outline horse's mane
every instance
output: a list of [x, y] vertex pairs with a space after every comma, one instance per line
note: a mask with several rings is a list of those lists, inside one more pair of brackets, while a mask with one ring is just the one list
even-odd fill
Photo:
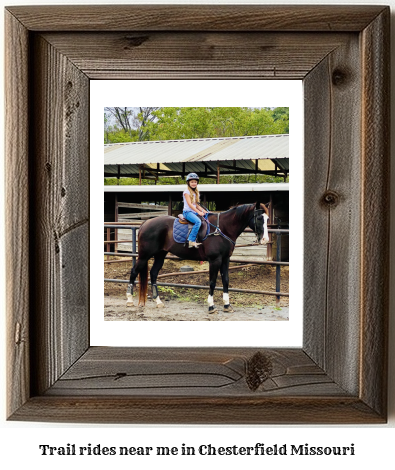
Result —
[[245, 212], [249, 211], [256, 206], [256, 203], [251, 203], [253, 204], [237, 204], [233, 206], [231, 206], [228, 210], [223, 213], [226, 214], [232, 212], [230, 211], [235, 211], [235, 216], [237, 217], [241, 217], [243, 216]]
[[226, 211], [223, 213], [229, 213], [227, 212], [235, 211], [236, 213], [236, 215], [242, 215], [246, 210], [251, 208], [251, 206], [255, 206], [255, 202], [254, 204], [237, 204], [233, 206], [232, 206]]

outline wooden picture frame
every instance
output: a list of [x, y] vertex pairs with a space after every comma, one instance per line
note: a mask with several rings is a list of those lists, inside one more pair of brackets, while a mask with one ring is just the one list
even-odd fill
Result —
[[[387, 418], [387, 336], [389, 281], [389, 7], [372, 6], [70, 6], [8, 7], [5, 12], [6, 62], [7, 372], [8, 420], [108, 423], [305, 423], [384, 423]], [[302, 349], [228, 348], [128, 348], [89, 347], [89, 82], [94, 79], [127, 79], [304, 79], [305, 99], [304, 339]]]

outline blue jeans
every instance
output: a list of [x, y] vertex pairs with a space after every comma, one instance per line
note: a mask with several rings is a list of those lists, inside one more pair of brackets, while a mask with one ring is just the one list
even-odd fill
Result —
[[188, 241], [192, 241], [190, 242], [196, 241], [197, 236], [202, 222], [201, 221], [196, 212], [190, 211], [183, 211], [183, 216], [190, 222], [194, 224], [193, 228], [192, 229], [188, 238]]

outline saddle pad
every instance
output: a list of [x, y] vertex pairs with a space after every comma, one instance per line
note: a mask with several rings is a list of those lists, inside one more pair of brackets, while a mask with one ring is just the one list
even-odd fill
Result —
[[[181, 224], [178, 219], [174, 219], [173, 230], [173, 238], [176, 243], [185, 243], [188, 235], [188, 233], [193, 224]], [[207, 226], [207, 230], [205, 234], [201, 233], [204, 228], [203, 226], [200, 228], [198, 236], [198, 240], [200, 241], [204, 241], [207, 237], [209, 233], [211, 227], [207, 224], [201, 224]]]
[[179, 219], [175, 219], [173, 227], [173, 238], [176, 243], [185, 243], [189, 230], [189, 224], [182, 224], [177, 220]]

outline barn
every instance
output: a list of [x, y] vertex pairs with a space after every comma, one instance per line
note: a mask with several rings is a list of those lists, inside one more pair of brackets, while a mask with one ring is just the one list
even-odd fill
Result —
[[[265, 175], [281, 177], [286, 181], [289, 173], [289, 135], [269, 135], [241, 137], [196, 139], [165, 141], [132, 142], [119, 144], [109, 144], [104, 146], [104, 176], [120, 178], [125, 177], [137, 178], [140, 184], [131, 186], [122, 185], [104, 186], [104, 222], [136, 222], [164, 214], [175, 216], [182, 211], [182, 194], [185, 184], [163, 185], [158, 184], [160, 177], [174, 177], [175, 182], [185, 181], [185, 176], [191, 172], [213, 180], [213, 184], [203, 184], [199, 186], [202, 204], [214, 213], [224, 211], [234, 205], [255, 202], [270, 203], [270, 227], [288, 228], [289, 212], [289, 183], [275, 183], [219, 184], [221, 175], [250, 175], [253, 181], [255, 175]], [[284, 237], [281, 257], [283, 261], [288, 260], [288, 237]], [[265, 255], [254, 253], [254, 255], [272, 258], [272, 245], [268, 245], [268, 251]], [[142, 183], [144, 179], [151, 180], [149, 185]], [[123, 249], [128, 249], [126, 244]]]
[[[182, 195], [185, 185], [148, 185], [137, 186], [119, 185], [121, 186], [104, 186], [105, 222], [139, 222], [155, 216], [168, 214], [176, 217], [182, 210]], [[266, 183], [254, 184], [206, 184], [199, 187], [201, 194], [202, 204], [213, 212], [220, 212], [229, 209], [232, 205], [256, 202], [270, 203], [270, 222], [269, 227], [279, 227], [287, 229], [289, 222], [289, 183]], [[270, 244], [268, 253], [263, 253], [261, 248], [251, 248], [239, 249], [234, 255], [263, 258], [272, 258], [275, 251]], [[288, 261], [288, 237], [283, 237], [281, 261]], [[250, 243], [254, 238], [253, 234], [245, 234], [239, 243], [246, 244]], [[125, 238], [129, 233], [120, 230], [119, 238]], [[131, 248], [126, 245], [121, 248], [127, 250]]]
[[245, 136], [235, 137], [134, 142], [104, 145], [104, 177], [126, 177], [139, 178], [140, 184], [143, 178], [157, 181], [160, 176], [171, 176], [184, 178], [189, 172], [196, 172], [199, 176], [214, 179], [218, 185], [220, 175], [236, 175], [241, 174], [281, 176], [286, 180], [289, 172], [289, 134], [281, 134], [277, 135]]

